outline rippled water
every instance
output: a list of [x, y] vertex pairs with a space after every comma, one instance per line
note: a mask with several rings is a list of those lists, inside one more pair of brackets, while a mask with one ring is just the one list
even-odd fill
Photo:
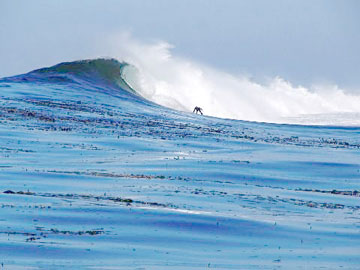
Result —
[[4, 80], [0, 84], [0, 158], [0, 263], [4, 263], [1, 269], [254, 269], [359, 269], [360, 257], [360, 149], [360, 127], [330, 127], [279, 125], [226, 120], [174, 111], [154, 104], [127, 92], [108, 86], [69, 82], [49, 82]]

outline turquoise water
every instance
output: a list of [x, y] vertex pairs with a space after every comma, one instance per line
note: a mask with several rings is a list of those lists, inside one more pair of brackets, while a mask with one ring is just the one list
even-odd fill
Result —
[[0, 261], [5, 269], [263, 269], [359, 269], [360, 257], [360, 162], [360, 127], [330, 127], [270, 124], [221, 119], [176, 111], [151, 103], [133, 92], [118, 75], [124, 65], [113, 60], [99, 60], [65, 64], [0, 81], [0, 156]]

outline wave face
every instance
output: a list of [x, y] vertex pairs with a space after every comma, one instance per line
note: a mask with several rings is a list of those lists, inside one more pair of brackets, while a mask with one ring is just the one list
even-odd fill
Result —
[[[119, 45], [119, 58], [123, 59], [131, 65], [124, 68], [124, 80], [143, 96], [148, 99], [164, 106], [183, 111], [191, 111], [196, 106], [202, 107], [206, 115], [219, 117], [263, 122], [330, 125], [360, 125], [358, 114], [360, 110], [360, 95], [351, 94], [335, 85], [319, 85], [308, 88], [301, 86], [295, 86], [280, 77], [269, 79], [267, 83], [261, 84], [254, 81], [245, 76], [230, 74], [171, 54], [171, 45], [164, 43], [160, 43], [152, 45], [144, 44], [128, 39], [117, 43], [130, 45]], [[344, 114], [346, 114], [346, 118], [344, 122]]]
[[84, 87], [95, 86], [99, 89], [112, 91], [113, 94], [121, 92], [125, 90], [131, 93], [135, 93], [121, 77], [122, 69], [129, 64], [110, 58], [108, 59], [100, 58], [102, 59], [84, 60], [60, 63], [54, 66], [38, 69], [25, 74], [20, 75], [3, 79], [2, 81], [19, 82], [26, 82], [45, 83], [50, 84], [54, 83], [73, 84], [83, 85]]
[[118, 61], [114, 59], [96, 59], [92, 60], [84, 60], [72, 62], [61, 63], [52, 67], [39, 69], [29, 73], [32, 74], [55, 74], [60, 75], [62, 74], [75, 76], [80, 78], [85, 79], [96, 81], [102, 81], [105, 83], [116, 84], [120, 78], [120, 74], [121, 70], [126, 64]]

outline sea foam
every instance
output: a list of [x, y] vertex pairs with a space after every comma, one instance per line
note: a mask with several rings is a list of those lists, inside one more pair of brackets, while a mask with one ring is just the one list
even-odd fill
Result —
[[222, 71], [173, 54], [171, 50], [172, 46], [164, 41], [151, 44], [146, 44], [139, 42], [128, 36], [124, 35], [119, 40], [113, 41], [114, 49], [112, 53], [116, 55], [118, 59], [125, 61], [131, 65], [124, 68], [122, 76], [130, 86], [144, 97], [158, 104], [178, 110], [190, 112], [196, 106], [202, 107], [206, 115], [226, 118], [265, 122], [305, 124], [346, 125], [360, 125], [360, 122], [356, 116], [360, 111], [360, 95], [352, 94], [336, 85], [318, 86], [313, 86], [309, 88], [299, 85], [294, 85], [290, 82], [280, 77], [269, 79], [267, 83], [258, 83], [243, 75], [237, 75]]

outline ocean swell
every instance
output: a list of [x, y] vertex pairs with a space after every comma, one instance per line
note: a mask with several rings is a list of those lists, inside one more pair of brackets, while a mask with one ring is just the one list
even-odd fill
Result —
[[129, 54], [120, 61], [113, 58], [88, 60], [61, 63], [51, 67], [35, 70], [26, 74], [4, 79], [1, 81], [7, 81], [67, 84], [79, 84], [84, 88], [95, 86], [110, 94], [125, 90], [130, 93], [139, 95], [150, 101], [180, 111], [191, 112], [195, 106], [201, 106], [206, 115], [224, 118], [264, 122], [299, 124], [360, 126], [360, 95], [350, 94], [336, 86], [307, 88], [300, 86], [295, 86], [281, 78], [277, 77], [264, 84], [257, 83], [244, 76], [236, 76], [182, 59], [174, 57], [170, 54], [168, 46], [156, 47], [156, 53], [150, 57], [152, 49], [147, 50], [144, 56], [140, 52]]

